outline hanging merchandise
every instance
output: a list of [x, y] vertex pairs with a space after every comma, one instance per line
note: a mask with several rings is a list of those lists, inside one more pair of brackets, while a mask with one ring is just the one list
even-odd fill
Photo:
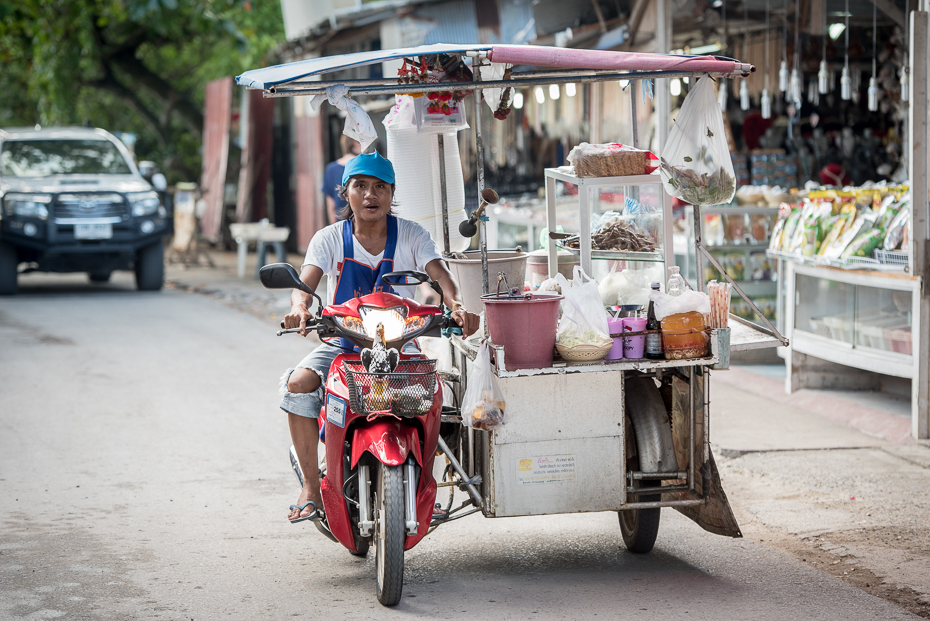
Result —
[[769, 0], [766, 0], [765, 11], [765, 19], [766, 23], [765, 32], [764, 74], [764, 86], [760, 100], [761, 114], [764, 119], [771, 119], [771, 99], [769, 93], [769, 16]]
[[826, 53], [828, 33], [828, 26], [826, 5], [824, 4], [821, 10], [823, 17], [823, 31], [822, 36], [823, 40], [822, 47], [822, 58], [818, 73], [818, 88], [819, 94], [827, 94], [829, 89], [829, 72], [826, 57]]
[[872, 77], [870, 78], [868, 90], [868, 110], [873, 112], [878, 111], [879, 90], [877, 82], [876, 37], [877, 39], [877, 4], [873, 3], [873, 42]]
[[909, 77], [908, 73], [909, 53], [908, 47], [909, 33], [909, 0], [905, 0], [905, 15], [904, 40], [905, 40], [903, 61], [900, 71], [900, 97], [902, 102], [909, 102]]
[[789, 73], [787, 63], [788, 26], [787, 18], [788, 8], [788, 0], [785, 0], [784, 11], [785, 18], [784, 27], [784, 34], [783, 51], [784, 55], [779, 70], [779, 91], [783, 93], [787, 93], [788, 87], [788, 81]]
[[802, 92], [800, 64], [800, 43], [799, 39], [800, 33], [800, 23], [799, 25], [800, 10], [800, 6], [795, 6], [795, 34], [794, 57], [794, 66], [791, 73], [789, 88], [789, 100], [793, 101], [797, 108], [800, 109], [802, 101]]
[[851, 79], [849, 71], [849, 13], [848, 0], [846, 0], [845, 7], [845, 59], [841, 77], [841, 98], [845, 101], [851, 100]]
[[[395, 105], [382, 122], [387, 130], [387, 152], [390, 160], [405, 163], [396, 167], [396, 215], [417, 222], [427, 230], [439, 248], [443, 248], [444, 231], [442, 221], [442, 200], [438, 145], [439, 133], [419, 133], [417, 129], [415, 108], [418, 101], [429, 101], [426, 97], [414, 98], [408, 95], [395, 96]], [[466, 220], [464, 182], [462, 176], [453, 172], [462, 170], [456, 131], [443, 133], [446, 176], [446, 190], [450, 236], [450, 251], [464, 251], [471, 241], [457, 234], [459, 224]]]
[[751, 104], [750, 97], [747, 84], [745, 80], [741, 81], [739, 92], [740, 92], [740, 102], [741, 110], [746, 111], [750, 110]]
[[819, 93], [817, 80], [811, 79], [808, 85], [807, 98], [810, 103], [814, 105], [819, 105], [819, 99], [820, 93]]
[[[724, 78], [720, 78], [718, 85], [717, 100], [721, 112], [726, 112], [727, 108], [728, 94], [728, 81]], [[727, 41], [726, 6], [726, 2], [722, 2], [722, 30], [721, 53], [727, 53]]]
[[664, 155], [661, 159], [660, 171], [668, 193], [689, 203], [704, 206], [729, 203], [735, 194], [735, 174], [724, 130], [723, 118], [714, 96], [712, 78], [705, 76], [698, 80], [683, 103], [676, 121], [669, 134]]
[[[741, 80], [739, 91], [740, 97], [740, 104], [741, 110], [746, 111], [750, 109], [751, 105], [748, 87], [746, 80]], [[743, 51], [744, 55], [748, 57], [749, 37], [749, 32], [747, 28], [744, 34]], [[745, 2], [743, 2], [743, 13], [744, 23], [748, 23], [747, 7]]]
[[[493, 88], [483, 89], [483, 97], [485, 102], [491, 110], [495, 119], [502, 120], [507, 118], [511, 112], [514, 93], [514, 88]], [[496, 81], [509, 80], [512, 72], [512, 66], [499, 63], [491, 63], [479, 67], [482, 81]]]

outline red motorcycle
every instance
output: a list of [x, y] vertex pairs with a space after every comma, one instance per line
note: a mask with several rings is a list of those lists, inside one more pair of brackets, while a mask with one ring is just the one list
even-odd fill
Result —
[[[426, 305], [389, 293], [375, 293], [324, 308], [321, 300], [300, 278], [291, 264], [268, 264], [259, 271], [262, 285], [271, 289], [296, 288], [316, 298], [320, 305], [316, 317], [307, 322], [307, 329], [316, 331], [322, 340], [343, 338], [361, 348], [361, 352], [346, 351], [335, 358], [326, 383], [326, 395], [320, 419], [326, 467], [321, 483], [324, 516], [314, 523], [325, 535], [359, 556], [366, 556], [371, 543], [375, 544], [378, 600], [387, 607], [399, 603], [403, 587], [404, 551], [416, 545], [434, 525], [448, 520], [450, 513], [441, 511], [433, 518], [437, 487], [433, 474], [433, 463], [438, 447], [450, 458], [450, 463], [471, 498], [480, 500], [479, 494], [440, 436], [444, 386], [436, 371], [436, 362], [418, 353], [402, 353], [403, 345], [420, 336], [441, 336], [443, 329], [457, 329], [456, 323], [437, 306]], [[416, 285], [426, 281], [443, 299], [440, 285], [421, 272], [405, 271], [383, 275], [384, 282], [391, 286]], [[291, 447], [291, 462], [302, 485], [304, 476]], [[279, 331], [277, 335], [299, 332], [297, 328]]]

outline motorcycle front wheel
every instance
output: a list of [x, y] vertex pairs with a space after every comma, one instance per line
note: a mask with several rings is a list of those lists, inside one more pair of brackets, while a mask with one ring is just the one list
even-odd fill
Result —
[[389, 466], [381, 464], [378, 469], [375, 506], [376, 510], [375, 543], [377, 578], [377, 594], [379, 602], [387, 607], [398, 604], [402, 595], [404, 564], [404, 549], [406, 537], [404, 499], [404, 488], [402, 466]]

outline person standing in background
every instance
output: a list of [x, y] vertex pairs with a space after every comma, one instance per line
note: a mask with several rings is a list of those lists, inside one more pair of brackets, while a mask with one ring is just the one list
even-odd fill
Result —
[[340, 137], [340, 144], [343, 155], [338, 159], [328, 164], [325, 169], [324, 176], [323, 189], [326, 199], [328, 223], [333, 225], [337, 220], [337, 213], [343, 212], [348, 203], [340, 197], [337, 188], [342, 185], [342, 177], [347, 163], [360, 153], [360, 146], [358, 142], [342, 133]]

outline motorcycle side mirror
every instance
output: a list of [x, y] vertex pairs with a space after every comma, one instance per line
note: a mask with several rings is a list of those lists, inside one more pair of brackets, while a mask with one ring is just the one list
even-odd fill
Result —
[[319, 303], [322, 309], [322, 301], [314, 291], [301, 280], [297, 271], [293, 266], [287, 263], [274, 263], [262, 267], [259, 272], [259, 277], [262, 284], [265, 288], [272, 289], [282, 289], [295, 288], [314, 297]]
[[425, 273], [409, 270], [386, 273], [382, 277], [383, 282], [391, 286], [410, 286], [417, 285], [421, 283], [429, 281], [429, 276]]

